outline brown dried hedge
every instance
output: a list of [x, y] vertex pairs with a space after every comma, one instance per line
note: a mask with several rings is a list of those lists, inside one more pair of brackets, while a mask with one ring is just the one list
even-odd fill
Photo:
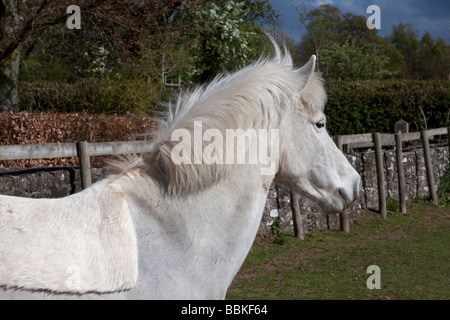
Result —
[[[9, 112], [0, 112], [0, 145], [30, 144], [43, 143], [72, 142], [82, 141], [95, 142], [120, 141], [127, 141], [136, 140], [135, 134], [151, 132], [155, 129], [155, 122], [147, 117], [135, 115], [126, 116], [122, 115], [113, 115], [78, 113], [36, 112]], [[77, 158], [62, 158], [60, 159], [44, 159], [13, 161], [0, 161], [0, 167], [62, 166], [71, 166], [79, 164]], [[91, 164], [102, 166], [104, 157], [94, 157]]]

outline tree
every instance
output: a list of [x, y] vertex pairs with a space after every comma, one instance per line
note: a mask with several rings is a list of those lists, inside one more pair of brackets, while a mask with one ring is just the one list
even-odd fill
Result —
[[320, 5], [322, 6], [308, 12], [304, 6], [300, 6], [296, 7], [301, 24], [303, 24], [307, 31], [305, 35], [302, 38], [302, 48], [306, 55], [303, 60], [306, 60], [312, 54], [317, 55], [317, 69], [320, 70], [321, 62], [321, 54], [323, 49], [330, 48], [337, 40], [340, 27], [342, 23], [342, 16], [339, 9], [330, 5]]
[[[116, 60], [120, 57], [130, 61], [139, 54], [143, 44], [152, 39], [160, 39], [157, 35], [170, 31], [173, 15], [177, 12], [184, 1], [176, 0], [154, 1], [124, 0], [78, 0], [77, 5], [81, 8], [82, 22], [82, 29], [68, 32], [65, 23], [68, 16], [66, 9], [73, 1], [55, 0], [51, 1], [41, 0], [30, 1], [24, 0], [1, 0], [0, 5], [0, 27], [2, 31], [0, 41], [0, 105], [9, 110], [18, 110], [18, 71], [20, 59], [20, 47], [28, 40], [33, 39], [31, 46], [26, 50], [30, 52], [35, 40], [47, 30], [51, 30], [50, 34], [56, 34], [60, 37], [53, 41], [52, 49], [59, 48], [61, 52], [67, 54], [69, 60], [75, 56], [78, 60], [83, 49], [89, 48], [105, 58], [105, 51], [112, 60]], [[205, 0], [191, 0], [192, 5], [207, 1]]]
[[278, 17], [268, 0], [222, 0], [220, 1], [209, 1], [197, 6], [192, 10], [192, 4], [186, 2], [182, 8], [183, 14], [174, 22], [184, 26], [187, 21], [198, 21], [202, 23], [201, 27], [185, 31], [191, 38], [190, 44], [194, 44], [196, 48], [191, 47], [195, 53], [192, 57], [192, 67], [189, 71], [192, 82], [202, 82], [212, 79], [218, 72], [230, 71], [240, 68], [252, 61], [261, 53], [261, 48], [265, 38], [263, 25], [272, 25], [276, 24]]
[[[0, 31], [2, 29], [0, 41], [0, 109], [14, 110], [18, 110], [18, 74], [20, 59], [20, 45], [33, 33], [39, 33], [46, 29], [48, 26], [63, 22], [67, 16], [66, 9], [70, 4], [69, 1], [56, 0], [52, 1], [36, 0], [37, 1], [2, 0], [0, 3]], [[79, 2], [79, 6], [85, 10], [97, 6], [105, 0], [85, 0]]]
[[386, 70], [386, 67], [389, 62], [389, 58], [381, 52], [382, 49], [375, 44], [369, 43], [363, 47], [357, 46], [357, 40], [351, 37], [349, 37], [343, 45], [334, 44], [328, 49], [324, 49], [322, 52], [322, 71], [327, 77], [341, 80], [374, 79], [380, 79], [390, 75], [389, 71]]
[[450, 52], [450, 47], [446, 45], [444, 41], [441, 39], [434, 40], [430, 34], [431, 33], [426, 32], [422, 37], [420, 41], [420, 48], [418, 54], [418, 59], [420, 62], [419, 69], [420, 67], [420, 77], [423, 79], [440, 79], [445, 78], [449, 75], [450, 71], [450, 60], [449, 56]]
[[411, 24], [405, 24], [401, 23], [397, 26], [393, 26], [389, 39], [390, 43], [394, 45], [403, 55], [405, 59], [406, 74], [415, 78], [419, 78], [416, 67], [418, 62], [418, 52], [420, 47], [420, 43], [417, 37], [417, 31], [413, 28]]
[[401, 24], [393, 26], [389, 40], [405, 57], [406, 71], [407, 76], [414, 79], [443, 79], [447, 78], [450, 72], [450, 60], [449, 55], [450, 51], [450, 47], [441, 39], [434, 40], [429, 32], [425, 32], [419, 41], [418, 33], [411, 24]]
[[339, 9], [330, 5], [322, 5], [308, 12], [304, 7], [297, 7], [301, 23], [305, 26], [306, 30], [300, 45], [305, 59], [312, 54], [316, 54], [318, 61], [318, 69], [327, 77], [338, 79], [362, 79], [400, 76], [403, 72], [403, 58], [399, 51], [378, 35], [376, 29], [368, 29], [366, 25], [366, 18], [350, 13], [342, 14]]
[[18, 73], [20, 53], [27, 58], [25, 67], [39, 65], [30, 57], [38, 55], [50, 65], [56, 61], [67, 70], [66, 75], [71, 74], [71, 81], [80, 77], [106, 77], [112, 75], [150, 81], [160, 81], [165, 76], [187, 75], [194, 79], [193, 72], [198, 72], [199, 78], [206, 78], [220, 71], [238, 68], [252, 59], [256, 54], [259, 42], [263, 31], [262, 27], [277, 18], [268, 0], [192, 0], [188, 1], [178, 0], [151, 1], [133, 0], [80, 0], [76, 3], [81, 7], [82, 25], [81, 30], [68, 30], [64, 23], [68, 16], [66, 10], [71, 1], [54, 0], [52, 1], [2, 0], [0, 8], [0, 24], [2, 32], [0, 42], [0, 92], [3, 99], [0, 104], [9, 110], [18, 110], [17, 95]]

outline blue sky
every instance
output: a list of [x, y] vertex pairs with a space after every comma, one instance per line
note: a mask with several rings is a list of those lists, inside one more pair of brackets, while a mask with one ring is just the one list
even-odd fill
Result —
[[281, 27], [292, 37], [297, 41], [299, 41], [304, 30], [302, 29], [298, 19], [298, 14], [293, 6], [304, 4], [307, 9], [317, 8], [320, 4], [329, 4], [338, 7], [344, 13], [349, 12], [367, 17], [371, 15], [366, 13], [367, 7], [373, 4], [379, 6], [381, 11], [381, 29], [377, 31], [381, 36], [385, 37], [389, 35], [393, 25], [397, 25], [400, 23], [408, 23], [412, 24], [414, 28], [418, 30], [420, 38], [427, 31], [431, 33], [434, 38], [440, 37], [449, 44], [450, 42], [450, 0], [270, 0], [274, 8], [279, 11]]

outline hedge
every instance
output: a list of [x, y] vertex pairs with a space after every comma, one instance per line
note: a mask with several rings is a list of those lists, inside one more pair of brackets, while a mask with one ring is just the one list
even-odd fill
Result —
[[[80, 141], [94, 142], [125, 141], [137, 140], [135, 134], [152, 132], [156, 127], [156, 123], [148, 117], [136, 115], [114, 115], [79, 113], [74, 112], [68, 113], [47, 111], [43, 112], [29, 112], [25, 111], [17, 112], [0, 112], [0, 145], [34, 144], [41, 143], [51, 143], [68, 142], [72, 143]], [[8, 161], [0, 161], [0, 167], [62, 166], [68, 166], [78, 165], [78, 158], [41, 159], [35, 159]], [[92, 157], [92, 165], [103, 166], [102, 159], [105, 157]]]
[[330, 134], [335, 135], [377, 132], [392, 133], [395, 122], [401, 119], [409, 122], [410, 131], [417, 131], [427, 128], [447, 127], [450, 107], [450, 81], [444, 80], [429, 81], [413, 80], [370, 80], [368, 81], [338, 82], [325, 83], [328, 95], [328, 101], [325, 108], [325, 112], [327, 116], [327, 126]]
[[33, 111], [44, 111], [79, 112], [115, 114], [123, 114], [127, 113], [142, 114], [151, 114], [155, 107], [155, 102], [161, 100], [162, 87], [157, 84], [136, 80], [117, 80], [105, 79], [87, 78], [78, 80], [74, 83], [68, 83], [59, 81], [37, 82], [21, 82], [19, 85], [19, 105], [22, 110]]
[[[339, 82], [326, 82], [328, 101], [325, 108], [328, 131], [333, 135], [375, 132], [393, 133], [393, 124], [401, 118], [410, 123], [410, 131], [416, 131], [426, 128], [434, 128], [447, 126], [450, 103], [450, 81], [442, 80], [429, 81], [411, 80], [369, 80], [367, 81]], [[84, 79], [72, 84], [58, 82], [36, 83], [21, 83], [20, 90], [20, 105], [23, 110], [52, 110], [68, 112], [109, 113], [132, 113], [149, 114], [155, 107], [155, 101], [164, 100], [163, 89], [154, 84], [149, 84], [144, 81]]]

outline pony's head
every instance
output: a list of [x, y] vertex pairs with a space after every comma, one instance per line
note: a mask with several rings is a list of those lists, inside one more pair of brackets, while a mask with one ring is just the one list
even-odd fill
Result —
[[291, 70], [297, 78], [297, 83], [300, 84], [299, 96], [295, 98], [290, 108], [280, 120], [280, 156], [279, 169], [274, 180], [284, 184], [292, 190], [296, 191], [316, 201], [325, 212], [332, 213], [339, 212], [348, 207], [358, 196], [361, 187], [360, 176], [337, 147], [330, 137], [326, 129], [326, 118], [323, 111], [326, 101], [326, 95], [320, 74], [314, 71], [316, 58], [314, 54], [302, 68]]
[[[323, 112], [326, 96], [320, 75], [314, 71], [315, 65], [315, 56], [311, 57], [308, 63], [300, 69], [295, 69], [290, 54], [285, 50], [284, 55], [274, 41], [275, 55], [272, 59], [261, 59], [237, 72], [219, 76], [209, 84], [182, 95], [169, 115], [169, 122], [165, 129], [159, 130], [154, 143], [154, 150], [144, 155], [143, 164], [139, 165], [159, 186], [163, 193], [170, 196], [187, 195], [193, 192], [199, 192], [212, 186], [236, 167], [228, 162], [230, 150], [239, 153], [244, 157], [255, 159], [256, 165], [262, 166], [261, 149], [258, 138], [270, 136], [270, 140], [271, 170], [265, 171], [265, 175], [270, 175], [293, 190], [301, 193], [317, 201], [327, 212], [338, 212], [350, 205], [358, 196], [360, 185], [360, 177], [337, 148], [326, 131], [326, 121]], [[233, 143], [236, 138], [232, 136], [231, 141], [226, 141], [230, 132], [244, 133], [241, 141], [254, 142], [254, 148], [244, 144], [228, 148], [228, 143]], [[259, 153], [259, 157], [254, 157], [255, 150]]]

